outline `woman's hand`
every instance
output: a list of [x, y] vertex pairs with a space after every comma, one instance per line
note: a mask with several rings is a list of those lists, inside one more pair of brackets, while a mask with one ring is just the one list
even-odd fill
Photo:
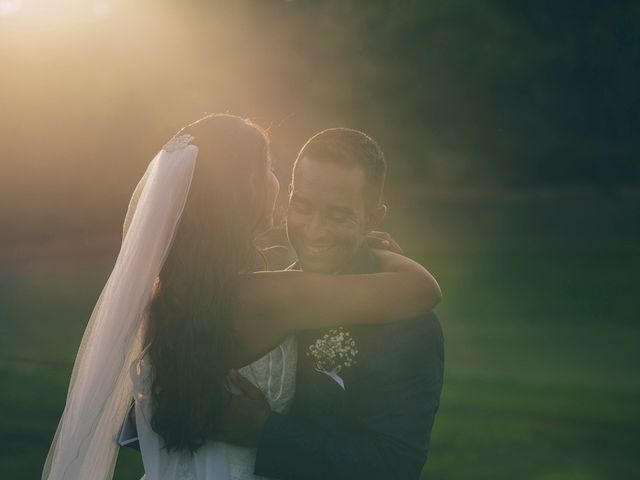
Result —
[[236, 371], [229, 371], [229, 380], [240, 390], [240, 394], [233, 394], [230, 401], [222, 415], [218, 434], [214, 439], [242, 446], [253, 447], [257, 446], [261, 434], [271, 413], [271, 409], [268, 402], [260, 390]]
[[383, 250], [387, 250], [395, 253], [402, 254], [404, 253], [402, 249], [395, 240], [391, 237], [389, 233], [385, 232], [377, 231], [372, 231], [366, 235], [366, 240], [370, 248]]

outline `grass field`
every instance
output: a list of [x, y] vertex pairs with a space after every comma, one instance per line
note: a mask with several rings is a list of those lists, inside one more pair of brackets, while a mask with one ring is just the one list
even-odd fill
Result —
[[[410, 254], [425, 263], [438, 277], [446, 297], [438, 309], [446, 337], [446, 374], [441, 406], [433, 432], [430, 456], [422, 478], [450, 480], [475, 479], [595, 480], [635, 478], [640, 467], [636, 448], [640, 434], [640, 319], [637, 306], [640, 259], [640, 199], [635, 192], [613, 199], [586, 192], [550, 192], [522, 194], [477, 194], [417, 198], [397, 195], [387, 226]], [[115, 257], [117, 242], [103, 244], [58, 242], [52, 247], [8, 250], [0, 276], [0, 478], [18, 480], [37, 479], [64, 403], [69, 374], [83, 328]], [[138, 479], [142, 472], [138, 456], [128, 452], [120, 454], [115, 479]]]

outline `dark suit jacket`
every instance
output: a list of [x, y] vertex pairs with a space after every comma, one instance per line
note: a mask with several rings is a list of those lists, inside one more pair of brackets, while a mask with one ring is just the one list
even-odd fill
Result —
[[[368, 479], [417, 479], [426, 461], [430, 435], [442, 388], [444, 359], [442, 329], [434, 313], [383, 326], [363, 326], [349, 328], [359, 351], [356, 365], [344, 368], [340, 373], [345, 385], [344, 390], [332, 379], [314, 368], [313, 359], [307, 355], [309, 346], [327, 331], [310, 331], [298, 334], [299, 350], [296, 396], [291, 411], [287, 416], [272, 412], [260, 440], [255, 469], [255, 474], [284, 480], [305, 479], [313, 480]], [[375, 260], [367, 248], [362, 247], [345, 273], [369, 273], [377, 271]]]

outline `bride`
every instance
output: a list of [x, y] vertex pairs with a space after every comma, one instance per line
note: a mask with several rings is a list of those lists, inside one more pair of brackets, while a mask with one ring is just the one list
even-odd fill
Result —
[[214, 441], [223, 410], [234, 392], [227, 378], [228, 369], [236, 369], [262, 390], [274, 411], [285, 411], [291, 402], [295, 387], [296, 347], [293, 331], [344, 325], [394, 322], [431, 309], [440, 301], [440, 289], [431, 275], [417, 263], [389, 251], [373, 251], [383, 273], [356, 275], [327, 275], [291, 271], [255, 272], [256, 259], [261, 258], [254, 245], [255, 237], [272, 226], [272, 212], [280, 185], [271, 170], [267, 135], [251, 122], [232, 115], [210, 115], [182, 129], [153, 159], [132, 197], [125, 221], [123, 242], [113, 270], [89, 320], [72, 373], [66, 404], [41, 477], [48, 480], [111, 479], [119, 446], [115, 440], [130, 403], [135, 397], [135, 418], [147, 480], [172, 479], [239, 480], [253, 478], [255, 451]]

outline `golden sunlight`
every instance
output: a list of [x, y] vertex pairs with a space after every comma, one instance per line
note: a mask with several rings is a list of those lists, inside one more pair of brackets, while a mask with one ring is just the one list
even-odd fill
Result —
[[0, 17], [7, 17], [12, 15], [16, 13], [21, 9], [22, 5], [22, 0], [0, 0]]
[[115, 222], [136, 178], [156, 148], [186, 123], [210, 111], [233, 111], [267, 118], [273, 95], [262, 95], [247, 79], [259, 78], [270, 71], [266, 55], [260, 55], [262, 62], [256, 62], [254, 53], [261, 37], [243, 10], [232, 7], [216, 9], [214, 15], [203, 16], [201, 9], [180, 7], [150, 0], [128, 3], [124, 0], [0, 0], [0, 112], [0, 128], [3, 152], [0, 156], [0, 223], [15, 225], [22, 233], [40, 229], [45, 222], [53, 229], [62, 228], [70, 222], [79, 224]]
[[57, 2], [49, 0], [34, 0], [27, 2], [20, 0], [0, 0], [0, 17], [9, 17], [19, 12], [21, 20], [31, 24], [40, 22], [46, 24], [50, 27], [59, 28], [61, 20], [65, 22], [74, 21], [76, 22], [90, 20], [93, 18], [101, 19], [109, 16], [112, 12], [112, 0], [66, 0], [63, 2]]

